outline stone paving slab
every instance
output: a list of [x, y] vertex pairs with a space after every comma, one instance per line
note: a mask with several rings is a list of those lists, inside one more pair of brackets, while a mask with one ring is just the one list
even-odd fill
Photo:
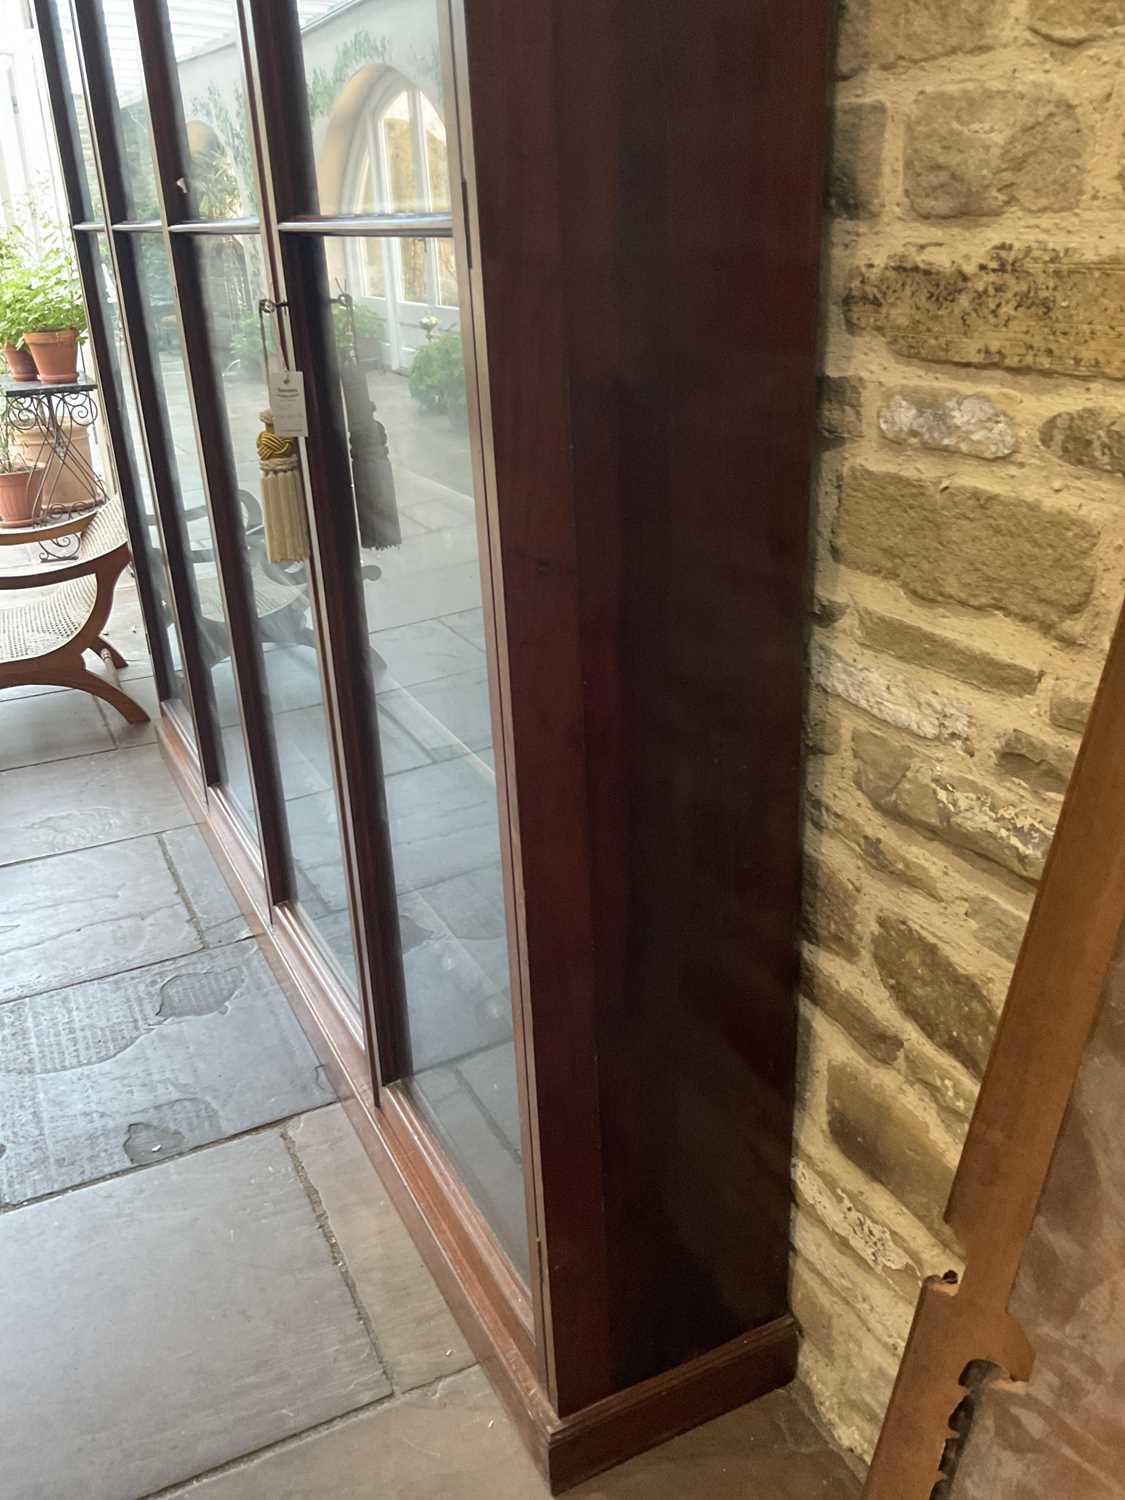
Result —
[[192, 819], [157, 746], [141, 746], [0, 772], [0, 865], [96, 846], [191, 824]]
[[266, 1132], [0, 1216], [0, 1454], [0, 1497], [9, 1500], [136, 1500], [383, 1398], [391, 1389], [279, 1132]]
[[156, 838], [144, 837], [0, 867], [0, 1002], [14, 1000], [196, 950], [202, 943]]
[[261, 951], [250, 941], [0, 1006], [0, 1203], [15, 1204], [142, 1165], [150, 1165], [202, 1145], [321, 1106], [334, 1096]]
[[223, 946], [249, 935], [251, 928], [229, 888], [199, 828], [194, 826], [167, 831], [159, 837], [182, 894], [207, 947]]
[[370, 1321], [380, 1351], [397, 1392], [405, 1392], [473, 1364], [472, 1355], [431, 1276], [385, 1192], [371, 1162], [340, 1104], [302, 1117], [288, 1128], [289, 1137], [312, 1187], [318, 1197]]
[[93, 697], [77, 691], [62, 691], [24, 699], [0, 700], [0, 771], [111, 750], [115, 744]]
[[[375, 1497], [416, 1500], [545, 1500], [549, 1494], [479, 1366], [256, 1459], [174, 1496], [202, 1500], [370, 1500]], [[570, 1492], [575, 1500], [830, 1500], [858, 1500], [860, 1486], [841, 1458], [830, 1450], [788, 1392], [779, 1392], [677, 1439]]]

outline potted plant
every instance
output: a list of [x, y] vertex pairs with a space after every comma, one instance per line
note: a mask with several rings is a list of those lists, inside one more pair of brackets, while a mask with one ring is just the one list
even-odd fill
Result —
[[28, 523], [33, 519], [38, 496], [33, 481], [39, 473], [39, 469], [24, 464], [11, 439], [11, 430], [6, 422], [0, 422], [0, 525], [11, 526]]
[[67, 249], [51, 245], [30, 271], [22, 342], [31, 352], [40, 380], [45, 384], [67, 384], [77, 380], [77, 344], [86, 326], [86, 315], [81, 289], [73, 259]]
[[0, 344], [3, 348], [11, 378], [18, 381], [32, 381], [38, 376], [30, 351], [20, 345], [27, 319], [30, 282], [30, 273], [25, 242], [17, 229], [10, 229], [0, 236]]

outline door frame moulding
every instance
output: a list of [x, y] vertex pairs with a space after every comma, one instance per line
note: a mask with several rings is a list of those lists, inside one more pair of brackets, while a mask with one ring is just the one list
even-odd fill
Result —
[[1125, 918], [1125, 656], [1125, 611], [1118, 624], [1028, 924], [945, 1216], [965, 1251], [966, 1268], [958, 1284], [934, 1278], [925, 1283], [864, 1492], [864, 1500], [928, 1500], [943, 1478], [944, 1446], [957, 1437], [950, 1419], [968, 1394], [961, 1378], [974, 1362], [986, 1361], [1011, 1382], [1031, 1379], [1036, 1354], [1008, 1306], [1083, 1057], [1097, 1018], [1105, 981]]

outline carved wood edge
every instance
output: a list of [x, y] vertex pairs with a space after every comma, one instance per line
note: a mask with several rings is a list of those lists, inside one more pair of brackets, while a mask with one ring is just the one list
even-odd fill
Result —
[[956, 1452], [956, 1417], [967, 1399], [967, 1373], [985, 1363], [1012, 1381], [1031, 1378], [1035, 1353], [1007, 1306], [1090, 1035], [1125, 914], [1125, 611], [1116, 631], [1031, 915], [945, 1216], [964, 1248], [966, 1267], [959, 1286], [933, 1279], [925, 1284], [864, 1491], [864, 1500], [931, 1500]]

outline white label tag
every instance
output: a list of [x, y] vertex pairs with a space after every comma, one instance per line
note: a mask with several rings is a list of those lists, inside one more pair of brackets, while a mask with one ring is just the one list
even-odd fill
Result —
[[307, 437], [308, 431], [303, 372], [287, 370], [270, 373], [269, 389], [274, 431], [280, 437]]

